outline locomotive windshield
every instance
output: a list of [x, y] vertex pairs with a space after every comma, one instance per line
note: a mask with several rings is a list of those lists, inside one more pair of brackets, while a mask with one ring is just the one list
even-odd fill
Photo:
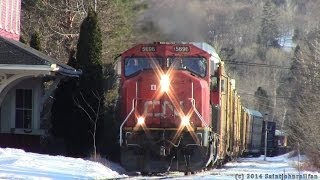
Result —
[[[143, 70], [154, 69], [156, 65], [154, 64], [157, 64], [159, 68], [160, 64], [160, 59], [158, 58], [137, 57], [131, 57], [125, 59], [125, 71], [124, 69], [125, 76], [129, 76], [134, 74], [138, 72]], [[151, 62], [153, 61], [154, 63]]]
[[199, 57], [171, 57], [166, 60], [168, 60], [167, 63], [174, 69], [182, 70], [186, 70], [201, 77], [205, 77], [206, 76], [207, 62], [205, 58]]

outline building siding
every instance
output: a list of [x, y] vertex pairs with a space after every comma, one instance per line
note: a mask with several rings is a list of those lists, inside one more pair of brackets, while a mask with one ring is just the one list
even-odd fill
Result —
[[21, 0], [0, 0], [0, 36], [12, 39], [19, 40], [20, 36], [20, 19], [21, 9], [20, 11], [21, 5]]

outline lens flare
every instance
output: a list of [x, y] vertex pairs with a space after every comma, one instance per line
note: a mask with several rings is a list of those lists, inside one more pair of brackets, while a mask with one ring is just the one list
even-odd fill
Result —
[[169, 91], [170, 83], [170, 79], [168, 75], [166, 74], [162, 74], [161, 77], [160, 81], [161, 91], [163, 92], [167, 92]]
[[145, 118], [141, 116], [142, 117], [138, 117], [137, 122], [138, 125], [143, 125], [145, 122]]
[[189, 125], [190, 121], [190, 118], [186, 116], [182, 116], [184, 117], [181, 117], [181, 126], [185, 126]]

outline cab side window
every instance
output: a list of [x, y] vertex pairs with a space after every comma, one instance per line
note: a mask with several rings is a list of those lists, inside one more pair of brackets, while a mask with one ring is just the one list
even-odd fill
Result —
[[129, 76], [135, 73], [141, 69], [141, 67], [139, 63], [138, 59], [129, 58], [131, 59], [127, 59], [125, 62], [125, 76]]

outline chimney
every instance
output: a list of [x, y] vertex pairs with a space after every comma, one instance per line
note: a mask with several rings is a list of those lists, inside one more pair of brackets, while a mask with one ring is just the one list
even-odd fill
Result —
[[3, 37], [16, 40], [19, 41], [20, 35], [20, 22], [21, 4], [21, 0], [0, 0], [0, 36]]

